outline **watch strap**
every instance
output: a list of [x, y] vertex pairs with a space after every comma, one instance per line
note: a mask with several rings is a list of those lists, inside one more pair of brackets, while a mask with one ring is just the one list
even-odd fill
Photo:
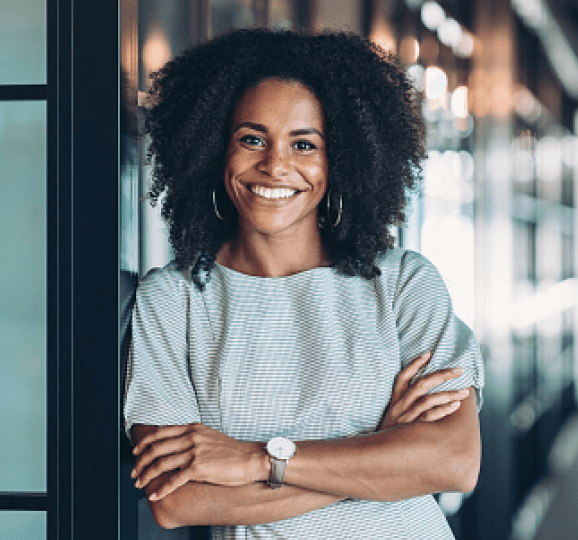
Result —
[[269, 486], [274, 489], [279, 488], [283, 485], [283, 480], [288, 460], [284, 460], [278, 459], [271, 457], [271, 466], [270, 477], [268, 483]]

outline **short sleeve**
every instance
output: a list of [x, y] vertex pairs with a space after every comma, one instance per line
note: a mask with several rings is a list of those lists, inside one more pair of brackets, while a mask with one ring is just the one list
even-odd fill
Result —
[[138, 286], [131, 321], [132, 336], [128, 364], [124, 406], [125, 430], [129, 436], [132, 425], [136, 423], [151, 425], [178, 425], [199, 422], [200, 416], [195, 393], [189, 374], [187, 348], [187, 332], [188, 324], [187, 293], [183, 283], [175, 279], [167, 269], [155, 269], [145, 276]]
[[433, 391], [440, 391], [472, 387], [476, 388], [478, 411], [482, 404], [482, 389], [484, 382], [484, 374], [483, 361], [478, 343], [469, 327], [454, 314], [451, 300], [444, 282], [434, 265], [421, 255], [411, 251], [406, 251], [401, 258], [398, 280], [393, 302], [400, 346], [400, 358], [403, 366], [427, 351], [432, 351], [432, 357], [425, 370], [425, 374], [448, 368], [463, 367], [463, 373], [460, 377], [446, 382], [436, 387]]

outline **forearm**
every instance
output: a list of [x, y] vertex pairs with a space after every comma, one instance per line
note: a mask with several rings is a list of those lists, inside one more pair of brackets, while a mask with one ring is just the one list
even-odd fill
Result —
[[427, 422], [418, 421], [381, 430], [372, 434], [340, 439], [297, 442], [297, 451], [289, 461], [285, 473], [285, 487], [275, 491], [264, 483], [270, 475], [270, 462], [263, 443], [238, 441], [202, 424], [162, 427], [135, 425], [132, 432], [137, 444], [134, 451], [139, 456], [133, 475], [137, 479], [137, 486], [145, 486], [149, 500], [155, 497], [159, 500], [150, 504], [156, 519], [162, 526], [171, 527], [195, 524], [230, 525], [263, 523], [285, 519], [332, 504], [341, 498], [392, 501], [443, 491], [470, 491], [477, 480], [480, 457], [479, 431], [474, 391], [470, 391], [459, 409], [437, 421]]
[[[265, 483], [261, 482], [235, 487], [220, 486], [212, 484], [189, 482], [169, 495], [157, 502], [149, 501], [150, 506], [156, 521], [161, 527], [168, 528], [195, 525], [253, 525], [288, 519], [330, 505], [344, 498], [340, 496], [317, 492], [293, 486], [286, 485], [279, 489], [272, 489]], [[166, 473], [154, 481], [144, 490], [148, 496], [165, 480]]]
[[355, 438], [326, 441], [305, 441], [297, 443], [297, 452], [289, 462], [285, 475], [285, 483], [313, 490], [326, 492], [359, 499], [393, 501], [443, 491], [469, 491], [473, 488], [477, 479], [480, 457], [479, 432], [474, 392], [472, 391], [458, 412], [437, 422], [428, 423], [418, 422]]

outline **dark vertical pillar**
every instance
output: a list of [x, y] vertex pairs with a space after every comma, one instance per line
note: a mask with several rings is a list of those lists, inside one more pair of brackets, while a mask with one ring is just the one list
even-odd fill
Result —
[[375, 5], [374, 7], [375, 0], [362, 0], [361, 5], [361, 34], [364, 36], [369, 36], [374, 18], [375, 18]]
[[70, 405], [72, 398], [72, 359], [71, 350], [72, 312], [71, 307], [72, 251], [71, 210], [72, 177], [71, 168], [72, 159], [71, 96], [72, 35], [71, 28], [72, 7], [70, 1], [48, 0], [47, 5], [47, 218], [47, 382], [48, 386], [47, 399], [48, 440], [47, 453], [47, 487], [48, 497], [47, 520], [47, 539], [72, 539], [72, 410]]
[[119, 80], [119, 0], [102, 0], [98, 3], [70, 0], [56, 0], [48, 3], [49, 38], [48, 63], [48, 126], [49, 290], [49, 427], [48, 530], [50, 539], [118, 539], [119, 425], [118, 298]]
[[296, 0], [292, 3], [293, 11], [292, 17], [293, 17], [295, 27], [299, 29], [306, 29], [310, 27], [311, 17], [311, 0]]
[[95, 540], [118, 538], [119, 478], [119, 385], [118, 347], [119, 205], [119, 96], [120, 82], [119, 59], [119, 0], [101, 0], [97, 3], [72, 0], [72, 31], [73, 36], [71, 101], [72, 121], [72, 279], [70, 284], [72, 291], [72, 401], [72, 518], [74, 539]]

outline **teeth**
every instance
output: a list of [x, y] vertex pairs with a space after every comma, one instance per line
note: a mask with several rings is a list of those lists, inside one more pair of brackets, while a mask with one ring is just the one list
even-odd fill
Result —
[[288, 198], [294, 195], [298, 191], [287, 188], [267, 188], [263, 186], [256, 185], [252, 185], [250, 188], [252, 192], [262, 197], [269, 199], [273, 199]]

